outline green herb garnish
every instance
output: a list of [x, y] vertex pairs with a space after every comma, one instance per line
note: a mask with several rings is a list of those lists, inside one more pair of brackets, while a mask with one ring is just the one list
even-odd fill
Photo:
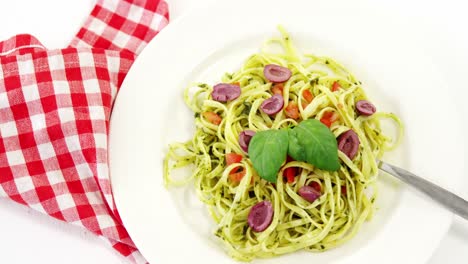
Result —
[[297, 126], [291, 130], [289, 134], [290, 138], [289, 143], [291, 144], [288, 149], [288, 154], [294, 159], [298, 161], [303, 161], [311, 164], [320, 169], [331, 171], [336, 171], [339, 169], [340, 165], [338, 157], [338, 150], [336, 138], [329, 128], [316, 119], [310, 119], [302, 122]]
[[282, 165], [286, 159], [286, 154], [288, 150], [288, 131], [283, 129], [281, 130], [269, 130], [257, 132], [251, 140], [249, 144], [249, 156], [256, 171], [259, 173], [260, 177], [270, 182], [274, 183], [276, 182], [277, 174]]
[[257, 132], [252, 139], [249, 145], [249, 156], [255, 169], [262, 178], [272, 183], [276, 183], [278, 172], [285, 161], [287, 153], [297, 161], [303, 161], [313, 165], [320, 169], [331, 171], [337, 171], [340, 166], [338, 155], [338, 150], [336, 138], [328, 128], [318, 120], [311, 119], [301, 122], [297, 127], [278, 130], [269, 130]]

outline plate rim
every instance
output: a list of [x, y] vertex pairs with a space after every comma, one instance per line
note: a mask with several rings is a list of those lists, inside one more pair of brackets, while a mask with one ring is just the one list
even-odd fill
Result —
[[[150, 53], [149, 50], [153, 48], [150, 47], [157, 45], [155, 43], [159, 42], [161, 38], [165, 38], [166, 34], [164, 33], [176, 30], [181, 23], [190, 23], [186, 20], [190, 21], [193, 10], [192, 13], [187, 13], [175, 21], [172, 22], [153, 40], [137, 59], [131, 69], [123, 83], [120, 89], [125, 89], [126, 85], [135, 73], [131, 70], [137, 67], [134, 66], [140, 64], [142, 60], [146, 53]], [[450, 219], [443, 223], [442, 229], [446, 229], [442, 232], [445, 234], [449, 227], [452, 220], [452, 214], [448, 214], [447, 219]], [[111, 117], [109, 143], [110, 146], [112, 146], [113, 138], [112, 134], [113, 120], [117, 117], [113, 114]], [[199, 11], [205, 8], [214, 8], [220, 4], [217, 3], [212, 3], [202, 8], [198, 9], [198, 13]], [[129, 226], [127, 221], [127, 217], [121, 213], [121, 218], [127, 228]], [[119, 97], [118, 95], [114, 105], [114, 110], [119, 108]], [[115, 199], [117, 207], [120, 213], [121, 210], [119, 209], [120, 199], [116, 197]], [[112, 151], [108, 151], [111, 159], [113, 158]], [[112, 162], [110, 166], [111, 175], [113, 170], [112, 167]], [[444, 236], [440, 236], [439, 243], [442, 238]], [[115, 186], [112, 184], [113, 192]], [[428, 254], [427, 258], [429, 258], [431, 254]], [[110, 147], [110, 150], [114, 149]], [[132, 235], [130, 231], [128, 232]], [[111, 179], [112, 182], [112, 176]]]

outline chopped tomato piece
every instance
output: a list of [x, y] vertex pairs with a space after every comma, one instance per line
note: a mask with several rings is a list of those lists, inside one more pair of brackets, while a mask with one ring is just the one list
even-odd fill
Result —
[[222, 119], [219, 115], [213, 112], [202, 112], [203, 116], [211, 123], [217, 125], [219, 125], [221, 123]]
[[275, 94], [283, 95], [283, 93], [284, 85], [281, 83], [277, 83], [273, 85], [271, 89], [274, 95]]
[[332, 85], [332, 87], [331, 91], [333, 92], [338, 91], [341, 87], [341, 86], [338, 82], [334, 82]]
[[[227, 166], [228, 166], [235, 163], [240, 163], [242, 160], [242, 155], [235, 153], [230, 153], [226, 154], [226, 162]], [[241, 168], [239, 167], [230, 171], [230, 174], [237, 173], [238, 173]]]
[[331, 112], [333, 111], [329, 112], [325, 112], [323, 116], [321, 117], [324, 118], [328, 119], [332, 122], [336, 122], [334, 121], [338, 120], [339, 115], [335, 112]]
[[[245, 175], [246, 174], [245, 170], [238, 172], [229, 174], [229, 178], [232, 182], [239, 183]], [[253, 178], [252, 179], [253, 181]]]
[[305, 99], [307, 103], [313, 102], [311, 101], [315, 98], [314, 97], [311, 92], [310, 90], [304, 90], [302, 94], [304, 99]]
[[294, 119], [298, 119], [299, 117], [299, 110], [297, 104], [298, 103], [292, 102], [291, 101], [285, 109], [285, 113], [287, 117]]
[[331, 119], [333, 115], [333, 112], [325, 112], [322, 117], [322, 118]]
[[341, 192], [344, 196], [345, 194], [346, 196], [347, 192], [346, 186], [341, 186]]
[[295, 179], [295, 177], [297, 173], [297, 168], [295, 167], [288, 167], [290, 168], [286, 168], [283, 173], [283, 176], [286, 177], [288, 183], [293, 183]]
[[333, 112], [325, 112], [320, 120], [320, 121], [328, 127], [330, 128], [333, 122], [334, 122], [338, 119], [339, 115], [337, 113]]
[[243, 156], [239, 154], [235, 153], [230, 153], [226, 154], [226, 163], [228, 166], [235, 163], [240, 163], [242, 160]]
[[318, 192], [321, 192], [321, 187], [319, 183], [314, 181], [313, 181], [308, 185], [313, 188]]
[[331, 127], [332, 123], [330, 119], [322, 118], [321, 117], [320, 122], [321, 122], [329, 128]]

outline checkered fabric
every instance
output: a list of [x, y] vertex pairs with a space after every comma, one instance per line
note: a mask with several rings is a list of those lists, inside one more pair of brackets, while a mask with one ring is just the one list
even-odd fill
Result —
[[48, 50], [35, 38], [29, 35], [19, 35], [0, 43], [0, 197], [5, 197], [61, 220], [84, 227], [96, 234], [107, 238], [115, 249], [134, 263], [145, 263], [146, 261], [136, 248], [122, 224], [113, 200], [108, 171], [108, 140], [109, 120], [114, 99], [123, 80], [137, 55], [145, 46], [168, 22], [168, 6], [163, 0], [99, 0], [84, 25], [67, 48], [59, 50]]

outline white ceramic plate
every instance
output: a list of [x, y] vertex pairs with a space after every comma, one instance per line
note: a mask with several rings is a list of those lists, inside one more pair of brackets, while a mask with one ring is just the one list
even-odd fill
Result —
[[[179, 189], [165, 190], [162, 179], [162, 160], [169, 142], [189, 140], [193, 129], [193, 114], [183, 105], [182, 92], [186, 84], [192, 81], [217, 82], [223, 72], [235, 70], [247, 56], [258, 50], [263, 41], [277, 33], [276, 24], [284, 25], [302, 51], [331, 56], [344, 64], [362, 80], [369, 95], [381, 110], [397, 112], [407, 127], [405, 137], [399, 150], [387, 156], [386, 160], [391, 161], [446, 187], [454, 187], [462, 176], [462, 146], [456, 115], [446, 115], [444, 109], [451, 109], [447, 91], [431, 63], [423, 54], [424, 41], [413, 38], [409, 22], [397, 14], [389, 14], [369, 1], [326, 1], [238, 0], [230, 3], [222, 1], [187, 15], [169, 25], [142, 53], [127, 76], [118, 96], [111, 121], [110, 148], [111, 177], [116, 203], [123, 221], [134, 241], [145, 257], [152, 263], [184, 263], [189, 260], [195, 263], [236, 263], [224, 253], [212, 234], [214, 223], [208, 216], [205, 209], [194, 195], [192, 185]], [[253, 263], [297, 263], [305, 261], [312, 263], [424, 263], [430, 256], [451, 223], [451, 214], [388, 177], [382, 176], [380, 182], [379, 208], [374, 219], [365, 225], [353, 240], [339, 248], [320, 254], [299, 252], [268, 260], [258, 260]]]

